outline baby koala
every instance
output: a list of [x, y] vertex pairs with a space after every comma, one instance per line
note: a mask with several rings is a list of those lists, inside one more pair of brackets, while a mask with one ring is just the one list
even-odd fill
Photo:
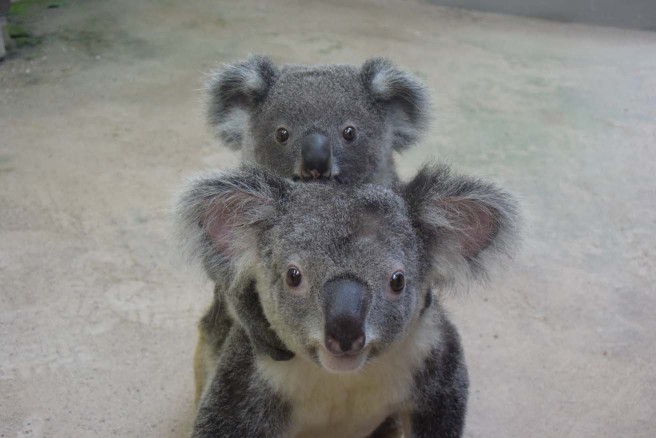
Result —
[[[223, 66], [214, 73], [208, 83], [208, 120], [217, 135], [228, 146], [242, 150], [244, 160], [265, 167], [286, 178], [305, 181], [332, 180], [342, 183], [372, 182], [389, 186], [398, 180], [393, 161], [393, 151], [401, 151], [416, 142], [426, 127], [429, 113], [428, 94], [422, 83], [410, 74], [399, 69], [387, 60], [376, 58], [366, 61], [362, 66], [340, 65], [321, 65], [317, 66], [289, 65], [277, 66], [267, 57], [253, 56], [245, 60]], [[236, 317], [247, 332], [256, 349], [278, 360], [289, 360], [293, 355], [273, 332], [263, 313], [252, 282], [245, 284], [243, 290], [226, 295], [224, 278], [215, 285], [214, 296], [232, 301]]]
[[193, 180], [178, 202], [178, 220], [183, 240], [193, 254], [202, 261], [211, 279], [226, 283], [229, 292], [251, 282], [271, 327], [295, 356], [289, 361], [276, 361], [254, 349], [243, 327], [234, 321], [234, 308], [218, 299], [203, 320], [204, 335], [198, 343], [200, 403], [192, 437], [366, 437], [397, 436], [402, 431], [405, 437], [460, 437], [464, 426], [468, 388], [468, 377], [459, 337], [432, 289], [438, 292], [451, 285], [483, 277], [488, 267], [512, 248], [516, 233], [517, 210], [512, 196], [493, 185], [474, 178], [455, 175], [445, 166], [425, 167], [411, 182], [390, 188], [382, 186], [297, 183], [253, 167], [205, 175]]
[[315, 66], [293, 65], [276, 66], [268, 57], [253, 56], [243, 61], [226, 65], [214, 72], [208, 83], [208, 119], [217, 136], [228, 146], [242, 150], [244, 160], [266, 167], [287, 178], [302, 179], [335, 179], [341, 182], [372, 182], [388, 185], [397, 179], [393, 161], [393, 151], [401, 151], [413, 145], [427, 126], [429, 110], [428, 94], [422, 83], [412, 75], [397, 68], [389, 61], [379, 58], [370, 59], [360, 67], [348, 65], [321, 65]]

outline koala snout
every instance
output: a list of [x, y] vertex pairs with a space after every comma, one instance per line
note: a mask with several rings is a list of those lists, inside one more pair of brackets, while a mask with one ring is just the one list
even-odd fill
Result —
[[332, 166], [332, 153], [329, 139], [324, 135], [317, 133], [311, 133], [301, 139], [301, 177], [305, 179], [313, 179], [330, 178]]
[[333, 355], [353, 355], [359, 353], [364, 347], [366, 342], [365, 331], [365, 324], [370, 298], [367, 287], [360, 282], [350, 279], [336, 279], [328, 282], [324, 285], [325, 301], [325, 346]]
[[[328, 350], [333, 354], [338, 356], [343, 355], [350, 355], [359, 353], [363, 348], [365, 344], [365, 335], [361, 327], [359, 327], [353, 323], [351, 328], [342, 330], [340, 334], [333, 335], [327, 334], [325, 345]], [[351, 325], [350, 320], [345, 320], [339, 323], [345, 325]]]

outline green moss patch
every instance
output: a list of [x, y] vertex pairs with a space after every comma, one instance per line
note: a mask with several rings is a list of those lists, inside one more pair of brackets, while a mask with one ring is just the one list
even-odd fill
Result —
[[13, 42], [17, 48], [29, 47], [33, 47], [37, 45], [42, 41], [42, 37], [31, 34], [25, 27], [15, 24], [11, 23], [7, 25], [7, 31]]
[[19, 0], [19, 1], [12, 3], [10, 7], [9, 14], [10, 17], [24, 17], [28, 15], [33, 9], [37, 9], [56, 8], [63, 6], [69, 1], [67, 0]]

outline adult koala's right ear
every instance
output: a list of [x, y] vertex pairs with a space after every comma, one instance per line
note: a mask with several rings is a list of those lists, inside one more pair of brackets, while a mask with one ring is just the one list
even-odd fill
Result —
[[513, 196], [493, 184], [479, 179], [452, 173], [447, 165], [424, 166], [415, 178], [403, 187], [403, 193], [416, 229], [423, 243], [424, 253], [422, 259], [430, 262], [427, 271], [433, 281], [440, 283], [460, 282], [485, 277], [490, 267], [502, 259], [501, 255], [511, 255], [518, 240], [519, 216], [517, 204]]
[[233, 149], [239, 149], [242, 145], [248, 126], [250, 114], [256, 105], [263, 100], [278, 77], [279, 71], [270, 58], [263, 56], [251, 56], [245, 60], [232, 64], [224, 65], [212, 74], [206, 86], [209, 97], [207, 112], [208, 120], [215, 133], [225, 144]]
[[423, 131], [427, 128], [430, 109], [428, 93], [422, 82], [414, 76], [399, 69], [386, 59], [380, 58], [374, 58], [366, 61], [363, 65], [360, 73], [363, 84], [376, 103], [384, 106], [387, 114], [386, 124], [390, 126], [393, 135], [392, 144], [395, 151], [403, 151], [418, 141]]
[[210, 278], [216, 281], [238, 281], [242, 278], [241, 273], [253, 267], [257, 256], [260, 233], [275, 219], [277, 206], [291, 187], [292, 182], [253, 166], [244, 166], [239, 170], [225, 171], [202, 174], [192, 179], [179, 198], [176, 209], [176, 219], [179, 237], [189, 257], [202, 262]]

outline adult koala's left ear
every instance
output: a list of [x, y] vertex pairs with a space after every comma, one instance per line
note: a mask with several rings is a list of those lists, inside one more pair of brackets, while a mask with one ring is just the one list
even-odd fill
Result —
[[215, 281], [240, 280], [241, 274], [254, 266], [258, 249], [258, 236], [276, 216], [276, 207], [290, 189], [292, 182], [269, 173], [258, 167], [244, 165], [241, 169], [202, 174], [191, 180], [186, 188], [179, 197], [176, 209], [176, 219], [179, 237], [189, 256], [202, 262], [210, 278]]
[[387, 116], [386, 124], [392, 129], [394, 150], [402, 151], [418, 141], [423, 131], [427, 128], [430, 109], [428, 94], [426, 88], [421, 81], [412, 75], [402, 71], [393, 65], [390, 61], [380, 58], [374, 58], [366, 61], [361, 68], [361, 79], [366, 89], [371, 95], [377, 104], [384, 105]]
[[245, 134], [248, 128], [249, 118], [256, 105], [264, 99], [279, 75], [278, 69], [270, 58], [263, 56], [252, 56], [242, 61], [224, 65], [212, 74], [206, 86], [209, 97], [207, 113], [209, 123], [215, 131], [217, 136], [228, 146], [234, 149], [240, 149], [243, 143]]
[[510, 255], [518, 239], [519, 217], [516, 201], [512, 196], [495, 185], [476, 178], [453, 174], [446, 165], [425, 166], [413, 180], [403, 187], [403, 193], [416, 229], [423, 244], [425, 260], [431, 261], [427, 274], [436, 282], [451, 282], [485, 277], [490, 266], [506, 255]]

